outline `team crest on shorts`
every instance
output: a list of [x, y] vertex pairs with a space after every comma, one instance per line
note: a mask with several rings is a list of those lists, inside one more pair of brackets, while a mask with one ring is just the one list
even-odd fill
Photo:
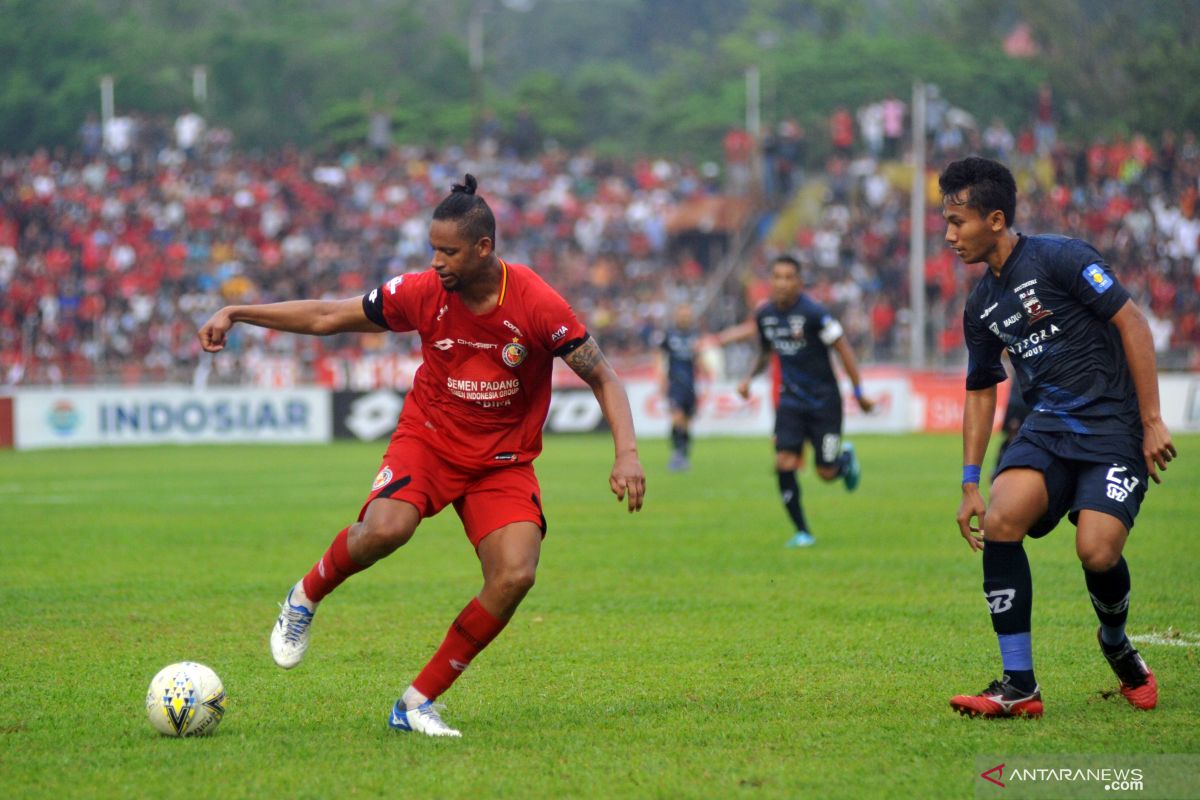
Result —
[[516, 339], [512, 342], [507, 344], [502, 348], [501, 355], [505, 364], [511, 367], [516, 367], [523, 363], [528, 353], [527, 348]]
[[372, 484], [372, 492], [385, 486], [392, 481], [393, 475], [392, 471], [389, 467], [385, 466], [377, 475]]

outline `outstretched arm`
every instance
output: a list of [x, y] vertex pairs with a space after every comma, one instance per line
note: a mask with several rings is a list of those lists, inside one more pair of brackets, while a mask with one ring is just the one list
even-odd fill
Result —
[[612, 433], [615, 450], [614, 464], [610, 476], [610, 487], [619, 501], [626, 500], [631, 513], [642, 508], [645, 491], [645, 475], [639, 459], [631, 411], [627, 395], [619, 379], [605, 358], [594, 338], [589, 336], [584, 343], [564, 357], [565, 363], [591, 387]]
[[199, 330], [201, 345], [206, 352], [217, 352], [224, 348], [228, 332], [234, 323], [241, 322], [280, 331], [322, 336], [345, 332], [378, 332], [384, 330], [366, 317], [360, 296], [343, 300], [304, 300], [255, 305], [226, 306], [215, 313]]
[[722, 346], [736, 342], [754, 339], [758, 334], [757, 324], [753, 318], [719, 331], [715, 336], [718, 343]]
[[875, 405], [874, 401], [863, 396], [861, 375], [858, 368], [857, 361], [853, 352], [846, 340], [845, 336], [841, 336], [834, 342], [834, 348], [837, 353], [847, 375], [851, 380], [855, 397], [862, 411], [868, 412], [872, 411]]
[[1177, 454], [1169, 432], [1161, 417], [1156, 360], [1151, 332], [1148, 324], [1139, 307], [1130, 299], [1109, 321], [1119, 330], [1124, 351], [1137, 396], [1143, 428], [1143, 452], [1150, 477], [1157, 483], [1161, 483], [1158, 470], [1166, 471], [1167, 465]]

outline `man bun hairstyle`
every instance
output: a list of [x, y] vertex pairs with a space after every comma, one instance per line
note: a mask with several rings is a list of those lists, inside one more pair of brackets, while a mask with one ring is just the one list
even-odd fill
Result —
[[457, 222], [460, 233], [473, 242], [486, 237], [495, 242], [495, 219], [492, 211], [484, 199], [477, 195], [478, 182], [475, 176], [467, 173], [462, 184], [454, 183], [451, 188], [451, 193], [441, 201], [434, 211], [433, 220], [449, 220]]
[[1015, 225], [1016, 201], [1016, 183], [1011, 171], [1002, 163], [986, 158], [972, 156], [950, 163], [939, 176], [939, 186], [943, 199], [949, 197], [967, 207], [975, 209], [983, 218], [997, 209], [1004, 214], [1007, 227]]

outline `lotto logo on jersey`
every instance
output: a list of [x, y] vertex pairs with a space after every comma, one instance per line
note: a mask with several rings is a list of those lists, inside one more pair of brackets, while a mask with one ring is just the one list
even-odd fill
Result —
[[1106, 274], [1098, 264], [1094, 263], [1084, 268], [1082, 275], [1089, 285], [1098, 294], [1102, 294], [1114, 284], [1113, 279]]
[[501, 352], [504, 363], [510, 367], [516, 367], [523, 363], [528, 353], [527, 348], [514, 339], [514, 341], [505, 345]]

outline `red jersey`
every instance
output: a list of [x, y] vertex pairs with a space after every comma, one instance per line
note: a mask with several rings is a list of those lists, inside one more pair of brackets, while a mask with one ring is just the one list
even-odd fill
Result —
[[553, 359], [577, 348], [589, 335], [566, 301], [529, 267], [502, 262], [502, 280], [497, 307], [481, 316], [470, 312], [456, 292], [446, 292], [434, 270], [397, 276], [362, 298], [367, 318], [393, 331], [417, 331], [421, 337], [423, 362], [417, 371], [398, 422], [398, 431], [429, 441], [446, 460], [470, 469], [532, 461], [541, 451], [541, 434], [550, 402]]

